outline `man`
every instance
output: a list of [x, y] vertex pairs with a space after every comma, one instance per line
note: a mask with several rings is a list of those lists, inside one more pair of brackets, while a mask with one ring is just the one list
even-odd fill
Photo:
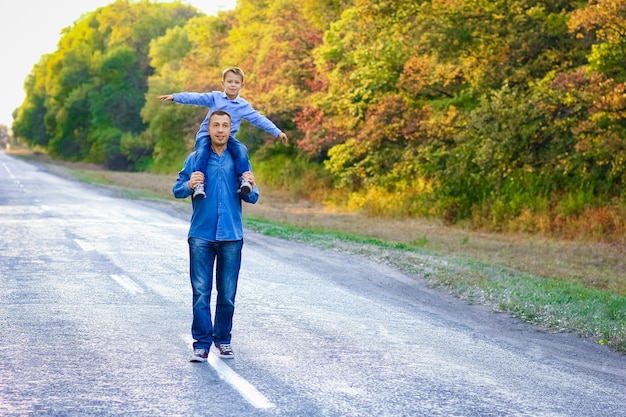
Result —
[[[190, 277], [193, 295], [193, 319], [192, 323], [193, 353], [190, 359], [193, 362], [206, 362], [212, 343], [217, 349], [218, 355], [223, 358], [233, 358], [234, 354], [231, 345], [231, 330], [243, 242], [242, 211], [241, 200], [255, 204], [259, 195], [252, 172], [248, 173], [246, 178], [252, 186], [252, 191], [244, 196], [238, 194], [239, 185], [235, 172], [235, 164], [229, 152], [225, 152], [231, 129], [231, 119], [229, 114], [223, 111], [215, 111], [210, 115], [208, 128], [211, 146], [206, 170], [206, 198], [202, 199], [192, 199], [193, 212], [188, 237], [190, 260]], [[205, 182], [204, 173], [195, 170], [196, 152], [188, 156], [173, 188], [173, 193], [176, 198], [185, 198], [191, 196], [196, 185]], [[213, 270], [215, 264], [215, 281], [217, 297], [214, 322], [211, 318], [210, 302], [213, 280]]]

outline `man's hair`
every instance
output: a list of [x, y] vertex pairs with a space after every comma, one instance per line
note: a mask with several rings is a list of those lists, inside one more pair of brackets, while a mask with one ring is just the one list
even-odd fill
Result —
[[232, 123], [232, 119], [229, 113], [225, 111], [221, 110], [216, 110], [211, 113], [209, 117], [209, 121], [213, 118], [214, 114], [216, 116], [221, 116], [225, 115], [228, 116], [230, 122]]
[[227, 74], [230, 72], [241, 77], [242, 81], [244, 80], [244, 73], [242, 69], [238, 67], [227, 67], [229, 68], [224, 69], [222, 73], [222, 79], [224, 80]]

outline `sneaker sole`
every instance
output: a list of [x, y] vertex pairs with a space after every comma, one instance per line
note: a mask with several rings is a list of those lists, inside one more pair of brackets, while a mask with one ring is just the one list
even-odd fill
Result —
[[206, 358], [196, 357], [191, 357], [189, 361], [192, 362], [202, 363], [203, 362], [207, 362], [207, 360]]
[[223, 359], [234, 359], [234, 355], [226, 355], [218, 354], [219, 357]]

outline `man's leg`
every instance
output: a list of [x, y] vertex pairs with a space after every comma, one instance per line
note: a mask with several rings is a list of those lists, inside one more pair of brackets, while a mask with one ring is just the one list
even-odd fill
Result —
[[243, 240], [238, 241], [224, 242], [217, 243], [217, 256], [216, 279], [217, 298], [215, 320], [215, 325], [213, 331], [213, 339], [221, 357], [228, 358], [233, 356], [230, 346], [232, 325], [239, 272], [240, 271]]
[[212, 288], [213, 274], [213, 267], [216, 255], [214, 244], [203, 239], [191, 237], [188, 240], [189, 245], [190, 265], [190, 278], [192, 289], [192, 304], [193, 318], [191, 331], [194, 340], [193, 345], [194, 349], [201, 349], [208, 352], [213, 340], [213, 327], [211, 319], [210, 300]]

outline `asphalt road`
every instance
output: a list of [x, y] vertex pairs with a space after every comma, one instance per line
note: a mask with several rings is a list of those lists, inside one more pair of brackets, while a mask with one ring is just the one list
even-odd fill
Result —
[[458, 300], [428, 288], [422, 281], [359, 257], [266, 237], [247, 231], [233, 333], [234, 360], [224, 361], [212, 355], [205, 365], [187, 362], [190, 351], [191, 292], [188, 280], [187, 226], [188, 210], [165, 205], [119, 199], [102, 190], [56, 177], [33, 165], [0, 152], [0, 416], [534, 416], [626, 416], [626, 357], [571, 334], [544, 334], [516, 320]]

